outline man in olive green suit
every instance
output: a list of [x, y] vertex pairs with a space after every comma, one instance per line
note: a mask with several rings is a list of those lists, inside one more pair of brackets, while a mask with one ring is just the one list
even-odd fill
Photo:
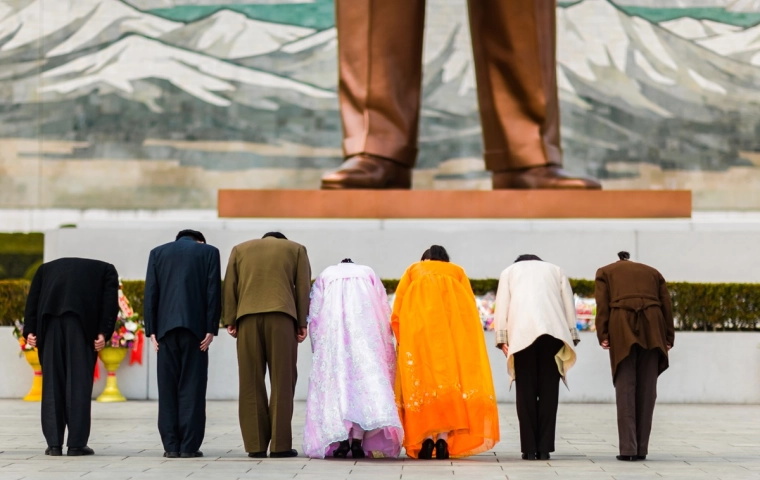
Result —
[[[292, 429], [293, 401], [297, 377], [297, 346], [307, 337], [307, 322], [311, 276], [311, 268], [305, 247], [289, 240], [279, 232], [271, 232], [258, 239], [242, 243], [232, 249], [225, 277], [223, 297], [223, 319], [229, 333], [237, 339], [239, 374], [239, 416], [245, 449], [252, 458], [266, 458], [268, 446], [272, 458], [292, 457], [299, 455], [292, 447]], [[267, 399], [265, 376], [268, 366], [271, 386], [271, 399]]]

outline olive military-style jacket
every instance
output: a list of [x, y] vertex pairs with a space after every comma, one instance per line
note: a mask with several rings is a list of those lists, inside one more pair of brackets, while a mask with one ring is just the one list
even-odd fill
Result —
[[645, 349], [658, 349], [661, 353], [659, 374], [668, 368], [668, 345], [674, 345], [674, 324], [671, 299], [663, 276], [655, 269], [646, 265], [630, 261], [619, 261], [599, 269], [596, 274], [596, 286], [595, 293], [597, 305], [596, 329], [599, 342], [609, 339], [612, 373], [614, 378], [618, 364], [628, 355], [633, 345], [638, 344]]
[[241, 243], [233, 248], [227, 267], [223, 290], [223, 323], [227, 326], [233, 325], [245, 315], [264, 313], [279, 312], [289, 315], [294, 319], [299, 327], [306, 327], [311, 283], [311, 268], [305, 247], [289, 240], [269, 237]]

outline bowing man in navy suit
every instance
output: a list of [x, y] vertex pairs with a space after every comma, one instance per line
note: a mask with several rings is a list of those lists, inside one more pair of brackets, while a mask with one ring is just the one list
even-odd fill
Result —
[[221, 312], [221, 283], [219, 250], [207, 244], [201, 232], [183, 229], [176, 237], [176, 241], [157, 247], [151, 251], [147, 270], [144, 303], [145, 328], [157, 352], [157, 373], [159, 396], [158, 427], [167, 458], [190, 458], [203, 456], [200, 449], [205, 433], [205, 400], [208, 376], [208, 349], [218, 331]]

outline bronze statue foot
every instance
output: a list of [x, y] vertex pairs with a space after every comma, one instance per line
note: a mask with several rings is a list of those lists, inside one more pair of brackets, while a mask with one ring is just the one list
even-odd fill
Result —
[[494, 172], [492, 179], [493, 189], [581, 189], [598, 190], [602, 188], [599, 182], [590, 178], [574, 176], [563, 170], [558, 165], [547, 165], [527, 169], [511, 171]]
[[321, 189], [410, 189], [412, 172], [410, 168], [401, 165], [393, 161], [366, 154], [361, 154], [348, 158], [339, 169], [326, 173], [322, 178]]

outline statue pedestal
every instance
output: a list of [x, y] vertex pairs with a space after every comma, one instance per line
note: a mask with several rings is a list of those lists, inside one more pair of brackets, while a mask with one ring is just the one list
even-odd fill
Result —
[[431, 190], [220, 190], [218, 196], [218, 212], [220, 217], [233, 218], [284, 218], [405, 219], [557, 219], [583, 218], [594, 219], [617, 218], [691, 218], [692, 199], [690, 191], [639, 190], [635, 191], [612, 190], [604, 191], [544, 190], [506, 190], [484, 191]]

